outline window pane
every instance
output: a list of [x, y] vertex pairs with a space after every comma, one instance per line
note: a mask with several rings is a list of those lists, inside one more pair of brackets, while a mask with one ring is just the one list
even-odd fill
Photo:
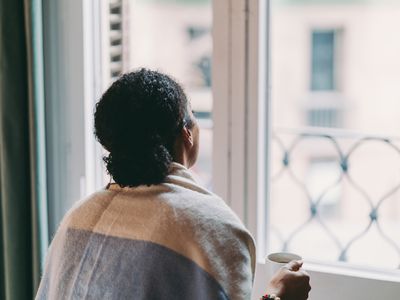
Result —
[[400, 1], [364, 1], [316, 0], [312, 1], [274, 0], [272, 4], [271, 29], [271, 63], [273, 136], [271, 154], [271, 226], [270, 251], [282, 250], [296, 252], [307, 259], [328, 262], [342, 261], [363, 266], [395, 269], [400, 267], [400, 120], [400, 35], [396, 34], [400, 23]]
[[312, 66], [311, 73], [312, 87], [311, 85], [312, 90], [333, 90], [334, 88], [334, 31], [331, 30], [327, 31], [312, 31]]

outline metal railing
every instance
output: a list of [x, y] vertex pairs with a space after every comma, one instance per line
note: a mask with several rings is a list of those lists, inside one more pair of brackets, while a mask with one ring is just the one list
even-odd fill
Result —
[[[393, 184], [379, 196], [372, 195], [366, 186], [362, 185], [352, 172], [352, 164], [361, 148], [365, 149], [372, 143], [391, 150], [394, 155], [400, 157], [400, 139], [381, 136], [349, 133], [344, 131], [328, 129], [306, 129], [301, 131], [287, 130], [278, 130], [274, 132], [272, 141], [275, 151], [272, 158], [279, 159], [279, 164], [275, 162], [278, 167], [275, 174], [271, 174], [272, 188], [285, 175], [287, 186], [295, 187], [301, 191], [300, 197], [305, 198], [308, 206], [308, 217], [304, 222], [297, 224], [296, 228], [284, 235], [273, 223], [271, 229], [281, 242], [281, 251], [291, 251], [290, 243], [312, 222], [316, 223], [329, 239], [336, 245], [337, 261], [348, 261], [348, 253], [355, 243], [370, 232], [374, 226], [382, 239], [386, 241], [386, 245], [396, 252], [398, 257], [398, 266], [400, 269], [400, 240], [396, 240], [381, 227], [381, 206], [394, 197], [395, 202], [399, 203], [400, 199], [396, 193], [400, 188], [400, 171], [398, 178], [392, 178]], [[341, 186], [345, 181], [348, 186], [356, 192], [368, 209], [366, 226], [344, 241], [340, 234], [330, 227], [320, 212], [325, 197], [333, 190]], [[307, 181], [304, 177], [298, 176], [295, 171], [296, 165], [296, 160], [303, 159], [308, 158], [328, 157], [337, 164], [338, 174], [337, 178], [326, 186], [320, 188], [321, 193], [312, 195]], [[373, 159], [375, 154], [373, 150], [365, 161], [366, 165]], [[303, 146], [303, 155], [294, 155]], [[396, 226], [400, 231], [400, 217]], [[273, 193], [271, 201], [278, 201], [281, 199], [273, 199]], [[400, 164], [392, 167], [400, 169]], [[353, 199], [345, 199], [349, 204]]]

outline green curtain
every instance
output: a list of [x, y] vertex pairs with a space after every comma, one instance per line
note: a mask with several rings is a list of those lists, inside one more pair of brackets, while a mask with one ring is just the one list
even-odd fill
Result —
[[43, 72], [41, 2], [33, 0], [26, 1], [18, 0], [0, 0], [0, 198], [1, 202], [0, 211], [0, 299], [32, 299], [40, 279], [41, 265], [48, 240], [47, 227], [45, 160], [43, 79]]

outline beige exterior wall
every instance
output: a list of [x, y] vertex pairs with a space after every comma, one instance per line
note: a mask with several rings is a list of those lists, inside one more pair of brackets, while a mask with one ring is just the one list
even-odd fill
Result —
[[397, 120], [400, 114], [397, 109], [400, 97], [400, 89], [398, 83], [400, 79], [400, 40], [397, 30], [400, 24], [400, 5], [390, 5], [346, 4], [342, 5], [327, 4], [323, 5], [273, 5], [271, 42], [272, 48], [272, 90], [274, 102], [274, 122], [277, 126], [292, 127], [304, 124], [304, 119], [299, 113], [308, 106], [315, 95], [310, 94], [311, 38], [311, 30], [316, 29], [333, 29], [338, 30], [337, 72], [338, 92], [337, 97], [345, 111], [344, 120], [344, 127], [352, 130], [398, 136], [400, 135], [400, 124]]

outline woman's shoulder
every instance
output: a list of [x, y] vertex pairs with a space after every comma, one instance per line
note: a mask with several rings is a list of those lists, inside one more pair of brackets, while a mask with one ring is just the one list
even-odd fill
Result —
[[188, 227], [192, 228], [194, 232], [197, 236], [212, 237], [228, 243], [237, 238], [242, 239], [247, 244], [253, 244], [253, 238], [240, 219], [222, 198], [213, 193], [202, 188], [195, 183], [188, 181], [183, 184], [180, 182], [175, 182], [169, 186], [170, 190], [167, 194], [163, 195], [163, 202], [167, 204], [174, 213], [172, 217], [177, 225], [184, 224]]
[[163, 185], [168, 188], [169, 192], [164, 194], [164, 200], [177, 211], [188, 219], [188, 222], [193, 222], [198, 225], [203, 225], [199, 228], [228, 228], [230, 227], [237, 230], [247, 231], [241, 221], [237, 216], [230, 208], [222, 198], [198, 184], [193, 173], [181, 165], [174, 163], [171, 168], [171, 172], [167, 177]]
[[117, 193], [117, 192], [107, 189], [101, 189], [81, 199], [74, 203], [72, 207], [68, 210], [60, 224], [60, 229], [64, 227], [66, 228], [73, 227], [93, 227], [89, 224], [95, 224], [97, 221], [99, 213], [100, 214], [106, 209], [113, 198]]

